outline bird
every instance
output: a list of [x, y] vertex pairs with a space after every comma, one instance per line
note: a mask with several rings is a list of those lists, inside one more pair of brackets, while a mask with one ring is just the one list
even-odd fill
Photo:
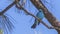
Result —
[[[42, 20], [44, 18], [44, 14], [42, 10], [40, 9], [39, 9], [36, 15], [38, 18]], [[34, 23], [31, 27], [31, 28], [35, 29], [38, 24], [39, 26], [40, 22], [39, 21], [35, 19]]]

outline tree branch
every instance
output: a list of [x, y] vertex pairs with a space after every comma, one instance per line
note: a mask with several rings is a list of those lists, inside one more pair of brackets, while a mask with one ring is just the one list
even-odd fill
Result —
[[[10, 4], [10, 5], [0, 12], [0, 15], [5, 14], [3, 13], [7, 12], [7, 10], [11, 8], [15, 3], [16, 5], [16, 1], [14, 1], [14, 2]], [[19, 1], [20, 0], [18, 0], [18, 1]]]
[[[58, 32], [60, 34], [59, 32], [60, 32], [60, 23], [49, 11], [41, 1], [42, 0], [31, 0], [31, 1], [38, 10], [41, 9], [42, 9], [44, 13], [46, 18], [50, 23], [54, 28], [55, 26], [55, 28]], [[59, 29], [57, 29], [58, 27]], [[57, 27], [57, 28], [56, 29], [56, 27]]]

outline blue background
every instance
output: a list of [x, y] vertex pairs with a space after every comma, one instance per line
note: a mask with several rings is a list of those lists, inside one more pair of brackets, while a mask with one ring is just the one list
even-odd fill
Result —
[[[57, 34], [57, 31], [53, 29], [49, 29], [47, 28], [42, 24], [41, 24], [34, 29], [31, 29], [31, 25], [32, 26], [34, 22], [34, 18], [31, 16], [27, 15], [22, 11], [24, 10], [18, 10], [15, 6], [15, 4], [13, 7], [8, 10], [5, 14], [5, 16], [6, 14], [13, 23], [15, 27], [12, 32], [12, 34]], [[44, 0], [42, 0], [42, 1], [52, 14], [60, 21], [60, 17], [59, 19], [60, 15], [59, 16], [60, 13], [60, 0], [45, 0], [49, 3], [44, 2]], [[38, 11], [30, 1], [31, 0], [27, 0], [25, 6], [26, 9], [31, 13], [35, 15]], [[1, 11], [6, 8], [9, 4], [10, 4], [15, 0], [0, 0], [0, 11]], [[51, 26], [47, 20], [46, 19], [45, 17], [43, 20], [43, 21], [49, 25]], [[12, 17], [12, 18], [11, 19], [11, 17]]]

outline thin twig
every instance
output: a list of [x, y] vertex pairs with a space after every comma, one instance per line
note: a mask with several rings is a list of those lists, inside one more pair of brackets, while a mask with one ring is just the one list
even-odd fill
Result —
[[6, 11], [7, 13], [7, 10], [11, 8], [15, 3], [16, 5], [16, 1], [14, 1], [14, 2], [10, 4], [10, 5], [0, 12], [1, 15], [5, 13]]

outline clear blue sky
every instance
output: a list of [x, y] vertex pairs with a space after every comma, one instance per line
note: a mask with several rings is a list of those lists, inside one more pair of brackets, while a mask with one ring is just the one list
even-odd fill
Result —
[[[10, 18], [10, 19], [13, 23], [15, 27], [14, 29], [14, 31], [12, 31], [12, 34], [57, 34], [57, 31], [53, 29], [48, 29], [45, 26], [41, 24], [39, 26], [36, 27], [36, 29], [31, 29], [31, 27], [34, 22], [34, 18], [28, 15], [25, 15], [25, 13], [24, 12], [22, 12], [22, 10], [18, 10], [18, 9], [16, 9], [16, 7], [14, 6], [8, 10], [5, 14], [8, 14], [9, 19]], [[59, 17], [60, 17], [59, 13], [60, 14], [60, 0], [45, 0], [50, 3], [49, 4], [48, 3], [44, 3], [44, 1], [42, 1], [45, 5], [50, 11], [60, 21], [60, 18]], [[29, 0], [27, 0], [28, 2], [26, 3], [26, 5], [25, 5], [26, 7], [25, 8], [28, 9], [29, 12], [33, 13], [35, 15], [36, 14], [38, 10], [34, 6]], [[7, 6], [13, 2], [12, 0], [0, 0], [0, 11], [2, 11], [4, 8], [6, 8]], [[49, 22], [45, 18], [42, 20], [45, 22], [49, 25], [50, 25]], [[14, 18], [14, 20], [12, 18]], [[10, 17], [10, 16], [12, 16]], [[11, 17], [13, 17], [11, 18]], [[20, 12], [19, 12], [20, 11]], [[15, 20], [15, 21], [14, 21]]]

